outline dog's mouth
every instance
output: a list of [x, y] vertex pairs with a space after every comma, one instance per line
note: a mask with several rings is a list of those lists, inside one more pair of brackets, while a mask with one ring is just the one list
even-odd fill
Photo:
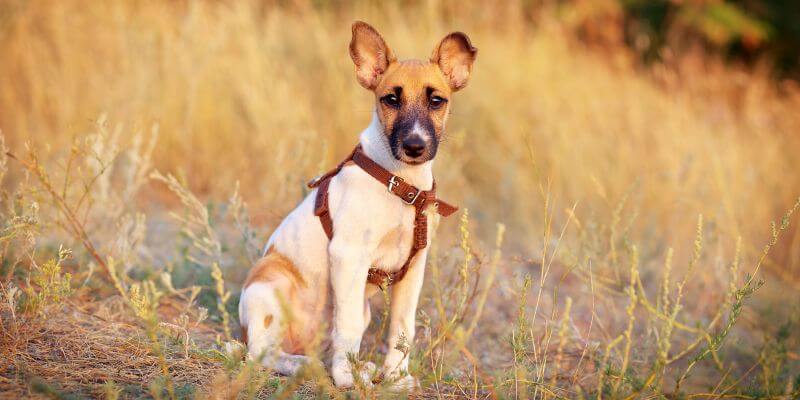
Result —
[[397, 160], [410, 165], [418, 165], [423, 164], [434, 159], [438, 148], [438, 142], [434, 139], [424, 143], [421, 148], [417, 147], [411, 147], [406, 144], [405, 147], [402, 139], [393, 136], [400, 136], [398, 135], [390, 135], [389, 140], [389, 145], [392, 156]]
[[399, 157], [394, 157], [398, 160], [404, 163], [411, 165], [420, 165], [431, 160], [432, 159], [409, 159], [406, 157], [401, 157], [403, 156]]
[[415, 160], [411, 160], [403, 159], [402, 156], [399, 160], [407, 164], [414, 165], [419, 165], [424, 163], [430, 160], [430, 159], [423, 160], [419, 160], [413, 159]]

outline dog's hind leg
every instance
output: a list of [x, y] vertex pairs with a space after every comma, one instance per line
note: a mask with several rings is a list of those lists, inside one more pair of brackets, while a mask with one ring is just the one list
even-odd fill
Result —
[[282, 348], [288, 323], [283, 311], [286, 307], [281, 305], [279, 297], [281, 281], [274, 282], [257, 282], [252, 284], [245, 289], [241, 297], [240, 308], [241, 323], [246, 334], [248, 357], [253, 360], [258, 360], [263, 366], [283, 375], [293, 375], [302, 367], [309, 363], [319, 363], [319, 361], [303, 355], [287, 354]]

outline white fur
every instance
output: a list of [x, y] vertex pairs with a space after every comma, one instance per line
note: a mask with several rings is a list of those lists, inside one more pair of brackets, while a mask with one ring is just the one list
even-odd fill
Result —
[[412, 136], [416, 136], [422, 139], [426, 144], [430, 144], [432, 140], [432, 133], [422, 128], [418, 120], [416, 120], [413, 125], [410, 137]]
[[[334, 227], [334, 236], [330, 243], [313, 211], [316, 191], [312, 191], [283, 221], [270, 238], [264, 250], [272, 248], [292, 261], [310, 288], [301, 294], [313, 304], [327, 304], [330, 295], [334, 313], [326, 313], [323, 307], [316, 307], [308, 317], [317, 320], [330, 319], [332, 346], [332, 375], [337, 386], [348, 387], [354, 385], [347, 353], [358, 353], [363, 333], [369, 321], [369, 297], [377, 292], [378, 288], [366, 282], [368, 269], [375, 267], [391, 272], [400, 269], [407, 259], [413, 240], [414, 207], [405, 204], [385, 187], [357, 166], [349, 165], [333, 178], [329, 187], [329, 205]], [[242, 325], [248, 327], [248, 354], [252, 357], [264, 356], [262, 363], [287, 374], [297, 369], [290, 355], [282, 353], [279, 347], [281, 334], [277, 323], [264, 330], [264, 315], [275, 315], [278, 321], [285, 320], [275, 293], [281, 283], [253, 284], [241, 292], [240, 315]], [[408, 358], [394, 348], [402, 335], [413, 344], [417, 303], [422, 285], [427, 254], [427, 248], [418, 253], [404, 279], [392, 286], [389, 335], [389, 349], [382, 372], [388, 379], [398, 378], [401, 371], [407, 371]], [[372, 123], [360, 134], [360, 142], [366, 154], [378, 164], [422, 190], [430, 190], [433, 184], [432, 161], [416, 165], [404, 164], [392, 156], [377, 114], [373, 114]], [[440, 219], [436, 213], [429, 213], [429, 240]], [[405, 386], [415, 381], [406, 376], [400, 383]], [[291, 309], [294, 304], [283, 304]]]

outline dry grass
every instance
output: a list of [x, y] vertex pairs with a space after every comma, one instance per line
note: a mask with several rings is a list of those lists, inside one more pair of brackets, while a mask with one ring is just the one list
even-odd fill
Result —
[[[107, 389], [106, 382], [112, 382], [121, 389], [126, 389], [134, 395], [148, 389], [146, 383], [158, 380], [161, 376], [157, 359], [138, 325], [124, 315], [129, 314], [119, 297], [109, 301], [93, 302], [81, 302], [80, 306], [70, 304], [49, 309], [48, 318], [25, 318], [4, 320], [3, 330], [8, 333], [2, 342], [2, 356], [4, 360], [13, 360], [17, 367], [16, 375], [5, 376], [4, 396], [11, 398], [21, 398], [30, 393], [34, 381], [34, 393], [47, 394], [47, 385], [52, 385], [53, 390], [85, 396], [102, 397]], [[219, 361], [207, 354], [186, 354], [180, 351], [180, 346], [175, 346], [169, 360], [174, 380], [180, 385], [202, 385], [210, 381], [222, 368]], [[214, 340], [207, 330], [191, 330], [191, 335], [202, 346], [209, 346]], [[4, 315], [8, 315], [8, 303], [3, 303]]]
[[[0, 239], [3, 309], [1, 387], [11, 394], [104, 396], [122, 387], [122, 396], [313, 396], [342, 397], [320, 371], [278, 380], [237, 359], [229, 342], [239, 286], [268, 233], [304, 194], [303, 183], [349, 151], [369, 119], [373, 99], [356, 84], [346, 50], [351, 20], [362, 19], [376, 25], [399, 56], [425, 56], [440, 37], [454, 29], [466, 31], [481, 51], [468, 89], [456, 95], [447, 136], [435, 168], [442, 195], [469, 209], [469, 217], [442, 223], [418, 317], [419, 334], [411, 353], [412, 371], [423, 379], [422, 397], [612, 398], [699, 397], [789, 398], [797, 394], [800, 339], [800, 224], [785, 216], [800, 196], [800, 91], [794, 82], [773, 82], [759, 66], [749, 71], [696, 52], [666, 57], [663, 64], [640, 67], [624, 49], [592, 49], [574, 40], [573, 27], [581, 2], [565, 3], [557, 14], [545, 6], [533, 21], [521, 2], [498, 5], [444, 3], [317, 5], [300, 2], [280, 6], [261, 2], [11, 1], [0, 3], [0, 127], [14, 159], [0, 158], [3, 189]], [[381, 358], [382, 302], [378, 299], [365, 354]], [[379, 390], [359, 389], [352, 394], [372, 398]], [[60, 261], [61, 243], [76, 253]]]

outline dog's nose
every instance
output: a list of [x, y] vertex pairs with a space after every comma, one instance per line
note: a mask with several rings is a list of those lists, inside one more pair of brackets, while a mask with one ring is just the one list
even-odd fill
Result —
[[408, 157], [415, 158], [420, 157], [424, 153], [425, 147], [425, 141], [421, 137], [413, 136], [403, 141], [402, 146], [404, 152]]

